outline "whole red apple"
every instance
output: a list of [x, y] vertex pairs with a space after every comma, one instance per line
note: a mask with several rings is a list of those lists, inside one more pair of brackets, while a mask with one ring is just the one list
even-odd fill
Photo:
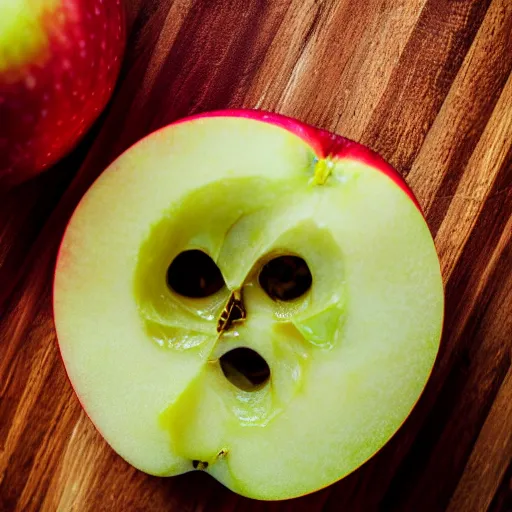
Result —
[[119, 71], [125, 41], [125, 21], [122, 0], [9, 0], [0, 4], [0, 188], [17, 184], [47, 168], [71, 150], [101, 112], [110, 97]]

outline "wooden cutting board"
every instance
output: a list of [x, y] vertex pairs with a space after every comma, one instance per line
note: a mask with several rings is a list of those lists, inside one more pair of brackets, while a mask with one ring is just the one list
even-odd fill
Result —
[[[130, 30], [123, 70], [110, 107], [80, 147], [56, 168], [0, 198], [0, 511], [238, 511], [347, 511], [468, 512], [512, 510], [510, 491], [512, 447], [512, 257], [510, 240], [512, 233], [512, 0], [130, 0], [127, 5]], [[51, 307], [51, 283], [56, 249], [69, 215], [88, 186], [111, 160], [141, 137], [179, 117], [207, 110], [234, 107], [258, 107], [287, 114], [362, 142], [377, 150], [401, 172], [418, 196], [436, 241], [446, 288], [446, 317], [442, 346], [432, 377], [417, 407], [391, 442], [364, 466], [339, 483], [306, 497], [282, 503], [261, 503], [236, 496], [204, 474], [196, 473], [170, 479], [153, 478], [138, 472], [114, 454], [85, 417], [65, 375], [56, 344]]]

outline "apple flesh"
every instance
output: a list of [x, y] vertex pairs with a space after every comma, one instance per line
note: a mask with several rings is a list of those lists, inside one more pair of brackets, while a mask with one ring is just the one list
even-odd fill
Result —
[[0, 4], [0, 187], [12, 186], [45, 169], [70, 151], [98, 116], [110, 97], [118, 74], [124, 49], [125, 29], [124, 12], [120, 0], [9, 0]]
[[376, 154], [356, 143], [276, 114], [243, 110], [216, 112], [186, 119], [149, 135], [117, 159], [86, 194], [71, 219], [59, 252], [54, 285], [54, 311], [58, 340], [68, 375], [87, 413], [110, 445], [131, 464], [152, 475], [170, 476], [196, 469], [206, 471], [235, 492], [258, 499], [283, 499], [302, 495], [331, 484], [360, 466], [389, 440], [411, 411], [428, 379], [440, 342], [443, 313], [443, 290], [438, 259], [430, 233], [412, 193], [397, 173]]

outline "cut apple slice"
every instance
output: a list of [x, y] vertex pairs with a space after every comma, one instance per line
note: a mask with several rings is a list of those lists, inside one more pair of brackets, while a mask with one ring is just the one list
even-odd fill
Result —
[[55, 278], [54, 309], [59, 344], [69, 377], [88, 415], [112, 447], [132, 465], [154, 475], [173, 475], [196, 469], [206, 471], [239, 494], [262, 499], [283, 499], [301, 495], [328, 485], [354, 470], [383, 446], [407, 417], [426, 383], [439, 346], [443, 313], [443, 291], [438, 260], [429, 230], [413, 196], [400, 177], [385, 162], [361, 145], [281, 116], [254, 111], [224, 111], [191, 118], [158, 131], [125, 152], [94, 184], [75, 211], [62, 242]]

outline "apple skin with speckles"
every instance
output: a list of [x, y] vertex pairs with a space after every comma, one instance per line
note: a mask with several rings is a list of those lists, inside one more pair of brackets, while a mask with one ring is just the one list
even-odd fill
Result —
[[0, 124], [0, 189], [10, 188], [45, 170], [72, 150], [99, 115], [111, 96], [120, 68], [125, 45], [125, 15], [122, 0], [42, 0], [35, 5], [31, 0], [12, 0], [12, 4], [0, 6]]

